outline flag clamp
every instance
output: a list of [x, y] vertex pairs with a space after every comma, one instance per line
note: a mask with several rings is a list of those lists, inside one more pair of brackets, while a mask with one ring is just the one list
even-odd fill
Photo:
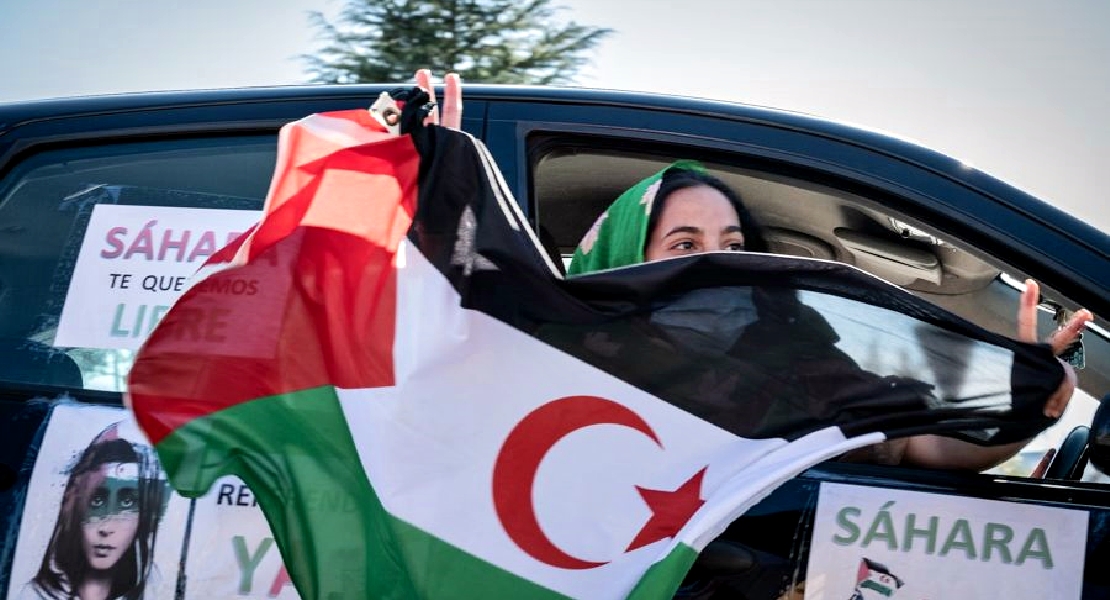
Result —
[[393, 135], [400, 135], [401, 108], [388, 92], [383, 91], [370, 107], [369, 111], [376, 121], [384, 127]]

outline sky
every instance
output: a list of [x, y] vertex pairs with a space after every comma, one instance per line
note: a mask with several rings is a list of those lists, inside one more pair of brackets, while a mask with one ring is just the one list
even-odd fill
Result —
[[[617, 30], [595, 50], [593, 63], [580, 74], [579, 85], [698, 96], [795, 110], [892, 133], [946, 153], [1024, 189], [1110, 233], [1110, 209], [1102, 177], [1110, 172], [1110, 4], [1104, 0], [693, 0], [679, 4], [666, 0], [555, 0], [566, 8], [562, 17]], [[0, 0], [0, 101], [131, 91], [295, 84], [307, 81], [299, 56], [317, 47], [306, 14], [315, 9], [334, 16], [343, 0], [37, 0]]]

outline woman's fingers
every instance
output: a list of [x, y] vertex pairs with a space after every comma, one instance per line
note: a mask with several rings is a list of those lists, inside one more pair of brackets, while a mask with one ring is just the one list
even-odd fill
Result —
[[[1024, 342], [1035, 343], [1039, 342], [1037, 331], [1037, 309], [1040, 293], [1038, 284], [1032, 280], [1025, 280], [1026, 287], [1021, 296], [1018, 314], [1018, 339]], [[1059, 328], [1047, 338], [1046, 342], [1050, 343], [1055, 354], [1060, 354], [1073, 342], [1079, 337], [1087, 323], [1093, 320], [1093, 315], [1090, 311], [1083, 309], [1075, 313], [1066, 324]]]
[[450, 73], [445, 76], [444, 96], [442, 104], [443, 108], [442, 119], [442, 126], [455, 129], [461, 129], [462, 107], [461, 84], [459, 75], [454, 73]]
[[1036, 282], [1030, 279], [1025, 281], [1025, 289], [1022, 293], [1020, 298], [1017, 321], [1018, 329], [1017, 336], [1020, 341], [1031, 343], [1037, 343], [1037, 305], [1040, 297], [1039, 286]]
[[1089, 311], [1085, 309], [1076, 312], [1067, 323], [1050, 335], [1047, 341], [1051, 344], [1055, 354], [1059, 355], [1080, 336], [1087, 323], [1093, 320], [1093, 314]]
[[[430, 97], [433, 102], [435, 102], [435, 90], [432, 81], [432, 76], [429, 69], [420, 69], [415, 73], [415, 78], [417, 86], [426, 92]], [[425, 124], [439, 124], [439, 109], [436, 105], [425, 120]]]
[[431, 93], [432, 88], [431, 79], [431, 73], [429, 69], [418, 69], [415, 74], [416, 85], [427, 92]]
[[[461, 129], [462, 111], [461, 82], [459, 75], [454, 73], [448, 73], [445, 78], [443, 102], [437, 103], [426, 119], [424, 124], [441, 124], [445, 127], [456, 129]], [[420, 69], [415, 73], [416, 85], [429, 94], [433, 102], [435, 102], [435, 90], [432, 80], [432, 75], [430, 69]], [[443, 109], [441, 117], [439, 108], [442, 104]]]
[[[1037, 308], [1040, 296], [1039, 286], [1034, 280], [1026, 280], [1025, 289], [1022, 293], [1018, 313], [1018, 339], [1024, 342], [1037, 343]], [[1073, 367], [1069, 364], [1060, 361], [1065, 371], [1065, 376], [1060, 386], [1045, 403], [1043, 410], [1045, 416], [1051, 418], [1059, 418], [1064, 412], [1077, 386], [1077, 377]], [[1087, 310], [1080, 310], [1063, 326], [1050, 336], [1047, 341], [1051, 344], [1054, 354], [1059, 355], [1077, 338], [1087, 323], [1093, 319], [1093, 315]]]

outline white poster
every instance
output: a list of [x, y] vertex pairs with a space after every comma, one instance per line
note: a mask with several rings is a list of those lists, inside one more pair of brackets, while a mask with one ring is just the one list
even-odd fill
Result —
[[890, 489], [823, 483], [820, 492], [805, 586], [805, 600], [934, 599], [942, 598], [1073, 599], [1081, 598], [1088, 514], [1083, 511]]
[[144, 598], [172, 598], [185, 522], [184, 501], [172, 493], [151, 449], [127, 412], [109, 407], [58, 405], [52, 412], [28, 487], [11, 574], [9, 599], [117, 597], [139, 590]]
[[7, 597], [16, 600], [39, 600], [47, 598], [132, 597], [152, 600], [273, 598], [295, 600], [297, 596], [263, 515], [249, 489], [233, 476], [219, 480], [208, 494], [191, 502], [172, 491], [156, 461], [155, 455], [127, 411], [117, 408], [62, 403], [53, 409], [31, 477], [19, 531]]
[[[260, 211], [98, 204], [92, 211], [72, 276], [56, 334], [54, 346], [111, 349], [137, 349], [174, 302], [190, 286], [192, 277], [207, 258], [255, 224], [261, 217]], [[229, 282], [228, 294], [255, 294], [249, 281]], [[219, 327], [219, 322], [197, 323], [198, 330], [206, 332]]]

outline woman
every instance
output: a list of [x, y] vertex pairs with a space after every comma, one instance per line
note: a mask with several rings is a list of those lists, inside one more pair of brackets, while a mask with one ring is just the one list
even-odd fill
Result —
[[[724, 251], [766, 252], [768, 248], [760, 227], [736, 194], [725, 184], [692, 161], [680, 161], [636, 184], [617, 199], [598, 219], [577, 248], [568, 270], [569, 276], [703, 252]], [[982, 446], [947, 437], [924, 435], [890, 441], [852, 453], [847, 460], [955, 469], [983, 470], [994, 466], [1012, 456], [1026, 444], [1028, 440], [997, 446]], [[817, 312], [803, 305], [797, 313], [799, 321], [809, 337], [825, 338], [807, 346], [803, 358], [795, 345], [776, 369], [805, 369], [807, 365], [837, 361], [842, 365], [851, 360], [835, 349], [836, 335]], [[1035, 283], [1029, 281], [1022, 297], [1019, 319], [1023, 341], [1035, 341], [1035, 314], [1038, 291]], [[1060, 417], [1074, 389], [1074, 371], [1065, 363], [1067, 375], [1058, 390], [1045, 402], [1044, 415], [1051, 418]], [[1092, 316], [1086, 311], [1079, 311], [1068, 324], [1054, 335], [1051, 342], [1057, 353], [1062, 352]], [[749, 330], [744, 335], [758, 340], [763, 333]], [[704, 345], [707, 339], [703, 337], [697, 342]], [[834, 388], [824, 394], [836, 394]], [[724, 340], [729, 345], [738, 340]], [[841, 373], [852, 370], [840, 368]]]
[[760, 228], [736, 194], [724, 183], [712, 176], [694, 161], [679, 161], [664, 170], [641, 181], [625, 192], [598, 219], [584, 237], [574, 255], [567, 274], [574, 275], [701, 252], [721, 250], [730, 251], [767, 252], [768, 247]]
[[[767, 252], [767, 246], [759, 227], [737, 195], [723, 183], [692, 162], [680, 162], [639, 182], [620, 196], [598, 219], [585, 236], [576, 250], [567, 273], [571, 276], [694, 253], [724, 251]], [[924, 435], [884, 443], [866, 450], [854, 458], [890, 464], [912, 464], [929, 467], [983, 470], [994, 466], [1010, 457], [1024, 446], [1028, 440], [997, 446], [982, 446], [947, 437]], [[1035, 282], [1028, 280], [1021, 296], [1018, 314], [1018, 340], [1037, 343], [1036, 314], [1039, 289]], [[1062, 415], [1075, 388], [1075, 374], [1071, 366], [1064, 363], [1065, 377], [1058, 389], [1046, 399], [1043, 410], [1045, 417], [1056, 418]], [[1081, 310], [1047, 339], [1057, 355], [1063, 352], [1093, 317], [1087, 310]], [[449, 74], [445, 80], [443, 126], [458, 128], [461, 123], [461, 86], [457, 75]], [[426, 69], [416, 74], [417, 84], [431, 93], [431, 75]], [[804, 306], [801, 315], [810, 317], [810, 329], [820, 330], [820, 316]], [[708, 332], [702, 332], [704, 340], [713, 341]], [[438, 115], [434, 112], [430, 121], [439, 123]], [[731, 340], [715, 340], [726, 344]]]
[[167, 486], [149, 446], [122, 438], [118, 422], [100, 433], [82, 453], [69, 475], [61, 500], [58, 517], [39, 570], [23, 591], [22, 598], [102, 600], [143, 598], [151, 583], [153, 551], [159, 525], [168, 497]]

